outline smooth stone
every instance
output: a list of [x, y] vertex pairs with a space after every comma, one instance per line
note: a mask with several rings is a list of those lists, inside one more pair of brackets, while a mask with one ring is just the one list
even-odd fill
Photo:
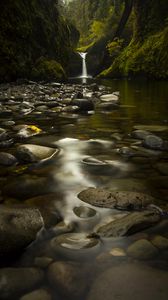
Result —
[[15, 156], [9, 153], [4, 152], [0, 152], [0, 165], [7, 166], [11, 166], [17, 163], [17, 160]]
[[14, 140], [12, 139], [8, 139], [4, 141], [1, 141], [0, 144], [0, 148], [7, 148], [11, 147], [14, 143]]
[[90, 218], [95, 216], [96, 215], [96, 211], [93, 209], [89, 207], [85, 206], [77, 206], [79, 207], [74, 207], [73, 210], [76, 215], [81, 218]]
[[161, 150], [163, 147], [163, 143], [164, 143], [162, 139], [160, 137], [153, 135], [149, 135], [147, 136], [146, 136], [143, 142], [143, 145], [148, 148], [157, 150]]
[[89, 111], [94, 110], [94, 105], [92, 101], [93, 100], [87, 99], [74, 99], [71, 101], [71, 105], [76, 106], [78, 106], [79, 107], [81, 111]]
[[16, 299], [15, 295], [16, 296], [18, 296], [27, 291], [29, 291], [36, 287], [43, 279], [44, 276], [43, 271], [35, 268], [3, 268], [1, 269], [0, 270], [0, 295], [1, 299]]
[[0, 216], [0, 256], [7, 256], [13, 254], [13, 255], [27, 247], [28, 245], [36, 239], [36, 234], [40, 231], [44, 224], [43, 219], [41, 215], [39, 210], [35, 208], [12, 208], [1, 205], [0, 208], [1, 213]]
[[107, 95], [103, 95], [100, 97], [101, 101], [111, 101], [118, 102], [119, 98], [118, 95], [114, 94], [105, 94]]
[[112, 175], [118, 172], [119, 170], [119, 169], [113, 162], [107, 161], [98, 160], [98, 159], [92, 157], [88, 157], [82, 160], [83, 166], [84, 167], [92, 173], [97, 173], [97, 172], [102, 175]]
[[48, 273], [48, 278], [49, 282], [54, 289], [56, 286], [60, 294], [71, 299], [71, 297], [76, 299], [76, 298], [80, 299], [79, 297], [83, 294], [87, 286], [87, 282], [84, 278], [83, 269], [82, 272], [79, 264], [73, 262], [69, 262], [57, 261], [49, 266]]
[[123, 217], [115, 220], [98, 228], [96, 232], [97, 235], [103, 237], [115, 237], [128, 236], [135, 233], [152, 226], [159, 222], [160, 220], [160, 215], [155, 211], [145, 211], [141, 212], [134, 212]]
[[108, 208], [114, 208], [126, 210], [133, 209], [140, 209], [146, 206], [155, 202], [155, 199], [149, 195], [137, 192], [125, 191], [113, 191], [97, 188], [88, 188], [78, 194], [78, 198], [81, 200], [94, 206]]
[[168, 238], [166, 238], [162, 236], [158, 235], [151, 239], [151, 243], [156, 247], [161, 250], [165, 250], [168, 249]]
[[114, 248], [108, 253], [111, 255], [117, 257], [122, 257], [126, 256], [126, 252], [121, 248]]
[[143, 130], [148, 131], [148, 130], [152, 132], [159, 132], [168, 131], [168, 126], [164, 125], [138, 125], [134, 126], [134, 129], [137, 130]]
[[19, 299], [21, 300], [52, 300], [52, 298], [50, 294], [47, 290], [43, 289], [39, 289], [37, 290], [36, 290], [30, 293], [26, 294]]
[[21, 161], [28, 163], [36, 162], [42, 160], [51, 158], [60, 151], [57, 149], [47, 147], [38, 145], [28, 144], [24, 144], [26, 145], [22, 145], [17, 148], [16, 153], [17, 158]]
[[4, 126], [11, 126], [15, 125], [15, 121], [10, 120], [8, 121], [3, 121], [2, 124]]
[[105, 103], [101, 103], [97, 105], [97, 108], [103, 110], [114, 110], [119, 108], [119, 105], [117, 103], [113, 102], [107, 102], [109, 103], [103, 102]]
[[123, 147], [119, 149], [118, 152], [120, 154], [127, 157], [132, 157], [136, 155], [137, 154], [136, 151], [129, 147]]
[[47, 194], [53, 191], [53, 187], [49, 180], [50, 179], [48, 179], [44, 177], [40, 177], [23, 175], [22, 177], [17, 177], [13, 179], [2, 188], [3, 195], [7, 195], [16, 198], [22, 199], [26, 199], [37, 196]]
[[[18, 131], [16, 135], [17, 138], [21, 139], [25, 139], [39, 134], [39, 132], [40, 134], [42, 130], [34, 125], [20, 125], [24, 127], [19, 130]], [[16, 130], [17, 126], [16, 125], [14, 130]]]
[[149, 131], [143, 130], [134, 130], [136, 131], [132, 131], [131, 134], [132, 137], [138, 139], [143, 140], [144, 139], [151, 134]]
[[94, 237], [89, 237], [84, 233], [67, 233], [58, 236], [52, 239], [50, 243], [50, 246], [53, 252], [58, 254], [62, 256], [66, 257], [70, 259], [76, 260], [89, 256], [90, 257], [96, 253], [100, 250], [100, 240]]
[[161, 163], [158, 163], [154, 166], [160, 173], [164, 175], [168, 175], [168, 163], [164, 162], [159, 162]]
[[161, 300], [167, 300], [168, 288], [167, 280], [168, 276], [168, 272], [163, 270], [155, 269], [141, 264], [135, 263], [127, 263], [123, 264], [119, 264], [118, 266], [113, 266], [103, 272], [97, 277], [92, 286], [86, 299], [89, 300], [103, 300], [101, 299], [110, 300], [133, 300], [131, 299], [140, 300], [144, 299]]
[[142, 260], [146, 260], [151, 259], [157, 255], [158, 253], [158, 252], [157, 248], [152, 245], [149, 241], [145, 239], [142, 239], [135, 242], [131, 245], [128, 247], [127, 251], [128, 255], [134, 258]]
[[80, 111], [79, 110], [79, 106], [72, 106], [71, 105], [64, 107], [62, 110], [62, 112], [73, 113]]
[[34, 260], [34, 265], [37, 267], [44, 269], [48, 267], [53, 261], [53, 259], [49, 257], [36, 257]]

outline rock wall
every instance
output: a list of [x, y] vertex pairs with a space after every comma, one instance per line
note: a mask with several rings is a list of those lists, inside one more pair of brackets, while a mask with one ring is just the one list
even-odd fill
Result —
[[126, 77], [137, 76], [154, 78], [161, 79], [168, 79], [168, 51], [167, 53], [168, 45], [168, 24], [167, 20], [168, 2], [165, 0], [160, 1], [158, 0], [135, 0], [134, 10], [135, 12], [135, 17], [134, 34], [131, 42], [119, 55], [113, 62], [111, 66], [107, 69], [102, 72], [99, 76], [102, 77]]
[[19, 78], [43, 79], [62, 78], [66, 76], [63, 69], [67, 64], [70, 45], [69, 37], [70, 31], [66, 22], [59, 13], [57, 0], [2, 0], [0, 10], [0, 81], [8, 81], [15, 80]]

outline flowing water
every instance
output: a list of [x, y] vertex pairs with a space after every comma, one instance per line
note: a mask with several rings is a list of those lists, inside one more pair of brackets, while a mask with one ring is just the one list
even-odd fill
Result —
[[[158, 82], [119, 80], [105, 80], [97, 83], [108, 87], [109, 92], [120, 91], [120, 108], [116, 110], [98, 110], [89, 114], [66, 113], [52, 116], [32, 115], [23, 116], [17, 120], [17, 124], [34, 124], [49, 134], [44, 134], [29, 138], [28, 143], [38, 144], [53, 147], [58, 147], [60, 151], [57, 157], [42, 164], [30, 166], [11, 175], [7, 171], [6, 178], [9, 183], [16, 175], [20, 178], [26, 174], [30, 178], [47, 178], [50, 186], [50, 193], [29, 199], [5, 199], [6, 203], [21, 203], [25, 205], [41, 207], [42, 212], [49, 211], [54, 215], [60, 214], [65, 224], [55, 225], [42, 231], [35, 242], [26, 250], [22, 257], [11, 263], [6, 261], [7, 266], [34, 266], [36, 257], [50, 258], [52, 263], [48, 270], [44, 268], [45, 278], [39, 288], [45, 288], [52, 294], [53, 300], [73, 299], [88, 300], [98, 300], [104, 298], [105, 300], [132, 299], [138, 300], [143, 299], [166, 300], [168, 296], [168, 247], [161, 250], [156, 250], [157, 254], [146, 259], [136, 258], [128, 254], [128, 247], [138, 240], [145, 240], [150, 241], [159, 234], [168, 239], [168, 221], [166, 215], [160, 224], [131, 237], [95, 239], [86, 242], [86, 236], [94, 231], [96, 226], [121, 217], [126, 212], [94, 207], [81, 201], [77, 196], [79, 192], [89, 187], [106, 187], [116, 190], [122, 190], [146, 192], [159, 199], [157, 204], [164, 207], [164, 211], [168, 210], [168, 186], [167, 182], [168, 176], [158, 168], [158, 163], [168, 164], [168, 153], [146, 149], [147, 154], [144, 158], [121, 155], [120, 149], [127, 147], [136, 150], [140, 147], [138, 141], [131, 138], [130, 133], [135, 129], [143, 129], [151, 131], [165, 140], [168, 139], [168, 86], [166, 82]], [[89, 158], [108, 162], [114, 167], [115, 172], [90, 162]], [[87, 77], [87, 71], [85, 61], [86, 54], [83, 58], [83, 77]], [[54, 261], [56, 266], [51, 267]]]

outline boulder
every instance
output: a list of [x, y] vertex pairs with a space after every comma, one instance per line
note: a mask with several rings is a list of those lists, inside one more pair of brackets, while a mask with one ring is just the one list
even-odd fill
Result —
[[116, 103], [119, 103], [119, 99], [118, 95], [114, 94], [105, 94], [107, 95], [103, 95], [100, 97], [101, 101], [108, 101], [106, 102], [111, 101], [112, 101]]
[[4, 152], [0, 152], [0, 165], [7, 166], [11, 166], [17, 163], [17, 160], [15, 156], [9, 153]]
[[44, 276], [42, 271], [40, 269], [34, 268], [3, 268], [1, 269], [0, 270], [0, 295], [1, 299], [18, 299], [18, 295], [19, 296], [23, 293], [31, 290], [39, 284], [42, 280]]
[[47, 290], [43, 289], [37, 289], [39, 290], [34, 290], [34, 291], [27, 294], [26, 294], [19, 299], [21, 300], [52, 300], [52, 298], [50, 294]]
[[164, 143], [162, 139], [160, 137], [150, 134], [152, 135], [147, 135], [144, 140], [143, 143], [144, 146], [151, 149], [158, 150], [162, 150], [163, 148]]
[[50, 180], [44, 177], [30, 176], [24, 175], [20, 177], [19, 176], [15, 178], [5, 185], [2, 190], [3, 194], [9, 196], [16, 198], [22, 199], [26, 199], [41, 195], [47, 194], [53, 191], [54, 188]]
[[38, 209], [28, 208], [12, 208], [1, 205], [0, 208], [0, 257], [7, 256], [11, 256], [21, 251], [25, 248], [32, 242], [36, 239], [37, 234], [44, 225], [42, 217]]
[[150, 132], [145, 130], [139, 130], [141, 129], [133, 131], [132, 130], [131, 135], [133, 138], [143, 140], [144, 139], [151, 134]]
[[156, 269], [136, 263], [123, 263], [116, 266], [112, 266], [108, 269], [101, 273], [94, 282], [90, 290], [88, 295], [87, 300], [103, 300], [101, 299], [110, 300], [118, 300], [116, 299], [125, 300], [129, 300], [133, 299], [138, 300], [147, 299], [158, 300], [167, 300], [168, 288], [167, 281], [168, 275], [168, 271]]
[[168, 238], [163, 237], [163, 236], [158, 235], [156, 236], [153, 238], [152, 237], [151, 243], [156, 247], [161, 250], [167, 250], [168, 248]]
[[142, 239], [135, 242], [131, 245], [128, 247], [127, 251], [128, 255], [136, 259], [145, 260], [151, 259], [155, 257], [158, 253], [158, 252], [157, 248], [152, 245], [149, 241], [145, 239]]
[[38, 145], [29, 144], [25, 144], [18, 147], [16, 151], [16, 155], [19, 160], [24, 162], [27, 163], [37, 162], [38, 161], [51, 158], [52, 157], [60, 151], [57, 149], [52, 148]]
[[77, 297], [79, 297], [83, 294], [85, 290], [87, 285], [87, 281], [85, 280], [80, 267], [81, 266], [76, 263], [71, 263], [67, 262], [57, 261], [49, 266], [48, 273], [48, 278], [50, 283], [53, 288], [57, 287], [58, 290], [61, 295], [67, 297], [71, 299], [71, 297], [81, 299]]
[[83, 99], [83, 98], [81, 99], [74, 99], [71, 101], [71, 105], [76, 106], [78, 106], [79, 107], [81, 111], [89, 111], [94, 110], [94, 105], [92, 101], [93, 100], [87, 99]]
[[118, 219], [100, 227], [97, 229], [96, 234], [103, 237], [115, 237], [128, 236], [132, 234], [152, 226], [160, 221], [160, 215], [155, 211], [145, 211], [141, 212], [135, 212]]
[[146, 206], [155, 202], [155, 200], [152, 196], [145, 194], [137, 192], [127, 191], [113, 191], [97, 188], [88, 188], [78, 194], [78, 198], [81, 200], [94, 206], [108, 208], [115, 208], [125, 210], [136, 209], [140, 209]]

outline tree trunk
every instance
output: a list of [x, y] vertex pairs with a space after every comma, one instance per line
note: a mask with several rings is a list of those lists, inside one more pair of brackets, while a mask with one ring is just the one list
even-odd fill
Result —
[[125, 7], [121, 18], [119, 24], [115, 33], [114, 38], [117, 37], [119, 37], [120, 38], [127, 22], [132, 10], [133, 6], [134, 0], [125, 0]]

